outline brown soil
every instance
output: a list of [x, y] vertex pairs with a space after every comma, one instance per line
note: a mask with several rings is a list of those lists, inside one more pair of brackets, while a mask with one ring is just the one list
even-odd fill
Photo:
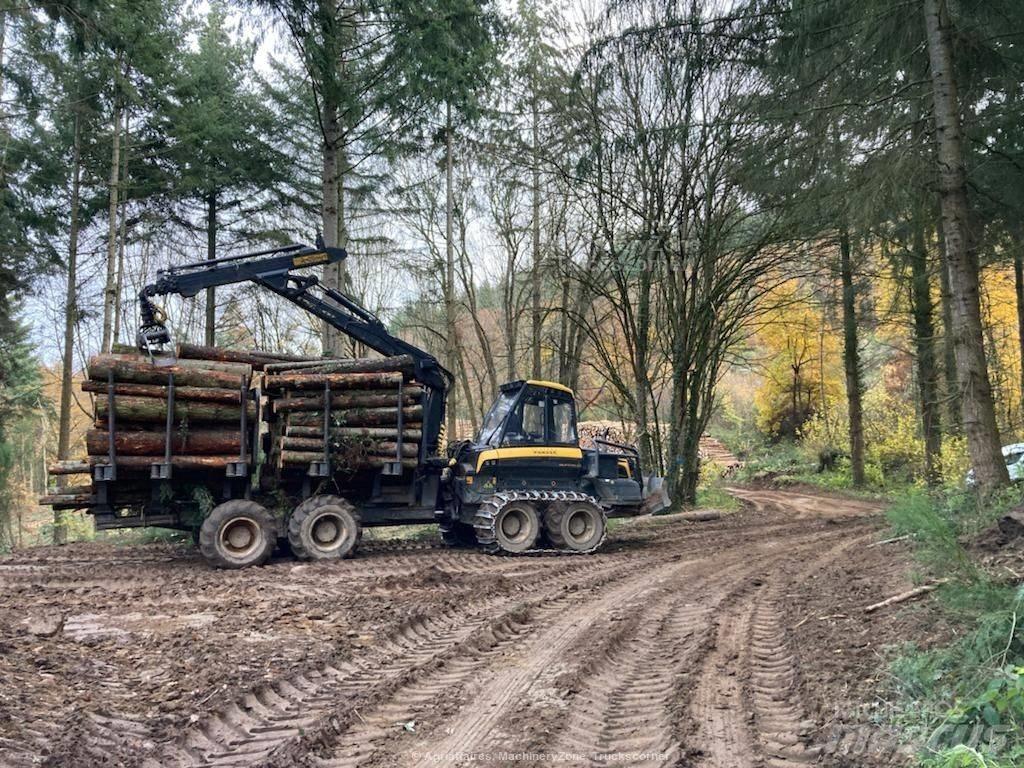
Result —
[[443, 764], [550, 762], [642, 764], [726, 768], [817, 765], [884, 766], [902, 762], [895, 735], [876, 727], [888, 644], [937, 631], [929, 599], [865, 616], [862, 607], [907, 588], [907, 553], [901, 544], [866, 548], [885, 534], [875, 504], [807, 492], [737, 489], [746, 511], [714, 521], [694, 523], [672, 516], [631, 521], [614, 531], [600, 553], [588, 556], [491, 557], [471, 551], [371, 543], [353, 560], [313, 565], [284, 560], [243, 572], [210, 571], [192, 551], [178, 548], [83, 545], [25, 551], [0, 560], [0, 765], [106, 765], [427, 766]]

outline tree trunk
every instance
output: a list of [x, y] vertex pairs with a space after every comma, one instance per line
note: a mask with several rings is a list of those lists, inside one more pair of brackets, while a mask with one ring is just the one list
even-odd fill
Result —
[[121, 111], [119, 99], [115, 97], [112, 124], [112, 141], [111, 160], [108, 184], [108, 225], [106, 271], [101, 350], [108, 353], [113, 340], [113, 329], [114, 307], [117, 291], [117, 246], [120, 158]]
[[120, 205], [120, 232], [118, 240], [117, 266], [115, 286], [112, 340], [112, 346], [120, 341], [120, 336], [122, 321], [122, 300], [124, 277], [124, 262], [127, 234], [128, 193], [127, 183], [129, 152], [129, 144], [130, 110], [126, 107], [124, 111], [124, 140], [121, 153], [122, 157]]
[[[453, 221], [454, 193], [453, 189], [452, 112], [451, 103], [446, 103], [445, 141], [445, 185], [446, 189], [445, 222], [446, 241], [444, 283], [445, 332], [446, 358], [445, 363], [454, 370], [457, 363], [458, 352], [457, 347], [455, 306]], [[453, 439], [456, 432], [456, 402], [453, 388], [448, 402], [446, 430], [448, 438]]]
[[929, 486], [935, 486], [940, 482], [941, 420], [938, 399], [938, 375], [934, 339], [935, 333], [933, 316], [934, 312], [923, 218], [919, 215], [914, 223], [914, 240], [910, 255], [912, 282], [911, 290], [918, 386], [923, 432], [925, 443], [925, 477]]
[[946, 428], [950, 434], [959, 434], [961, 429], [960, 389], [957, 378], [955, 348], [953, 341], [952, 297], [949, 278], [948, 260], [946, 254], [944, 237], [941, 228], [941, 221], [938, 222], [936, 242], [938, 248], [940, 267], [940, 282], [943, 330], [943, 367], [946, 393], [945, 400], [947, 409]]
[[[214, 261], [217, 257], [216, 240], [217, 228], [217, 197], [216, 192], [210, 192], [206, 198], [207, 209], [206, 224], [207, 246], [207, 261]], [[215, 346], [216, 300], [216, 288], [212, 286], [206, 289], [205, 300], [205, 330], [204, 337], [206, 346]]]
[[[323, 242], [326, 247], [337, 247], [339, 243], [339, 188], [340, 184], [339, 163], [340, 128], [338, 114], [339, 108], [326, 88], [322, 110], [323, 131], [322, 158], [322, 194], [321, 217]], [[342, 354], [343, 342], [340, 332], [325, 322], [322, 329], [322, 344], [324, 357], [338, 357]], [[343, 261], [324, 267], [322, 282], [324, 286], [339, 291], [344, 289]]]
[[[74, 361], [74, 337], [78, 314], [77, 305], [77, 253], [78, 249], [81, 175], [81, 116], [76, 108], [73, 130], [72, 181], [69, 220], [69, 236], [65, 317], [58, 437], [57, 460], [68, 460], [70, 449], [71, 411], [73, 394], [72, 389]], [[55, 544], [64, 544], [67, 540], [67, 523], [62, 513], [54, 511], [53, 540]]]
[[975, 237], [970, 224], [960, 118], [960, 107], [954, 76], [948, 14], [944, 0], [924, 0], [924, 11], [932, 84], [943, 233], [945, 237], [952, 300], [953, 330], [958, 377], [961, 387], [961, 407], [964, 430], [979, 489], [984, 495], [1009, 483], [1008, 472], [1003, 460], [984, 348], [980, 303], [980, 279]]
[[541, 275], [540, 212], [541, 208], [540, 193], [539, 140], [539, 106], [536, 93], [536, 83], [532, 82], [533, 96], [531, 103], [531, 153], [532, 233], [531, 300], [531, 339], [532, 357], [531, 376], [535, 379], [542, 379], [541, 333], [542, 320], [541, 307]]
[[861, 486], [865, 483], [864, 458], [863, 416], [861, 398], [862, 389], [858, 343], [858, 331], [856, 313], [856, 301], [853, 277], [850, 240], [848, 232], [844, 229], [840, 235], [840, 270], [841, 274], [844, 339], [844, 361], [849, 419], [849, 432], [852, 480], [855, 486]]

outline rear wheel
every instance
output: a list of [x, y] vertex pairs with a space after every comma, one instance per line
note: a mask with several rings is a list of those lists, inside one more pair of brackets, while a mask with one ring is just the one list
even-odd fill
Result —
[[339, 496], [320, 495], [312, 497], [298, 505], [291, 515], [288, 526], [288, 540], [294, 554], [301, 559], [338, 559], [348, 557], [354, 552], [361, 537], [361, 526], [358, 514], [350, 502]]
[[578, 552], [586, 552], [597, 548], [603, 540], [606, 530], [606, 517], [604, 511], [595, 504], [583, 501], [552, 503], [545, 515], [545, 529], [549, 540], [556, 547]]
[[276, 540], [276, 532], [273, 517], [264, 507], [252, 501], [239, 499], [226, 502], [214, 508], [203, 522], [199, 532], [199, 549], [208, 563], [219, 568], [236, 569], [264, 563], [270, 556]]

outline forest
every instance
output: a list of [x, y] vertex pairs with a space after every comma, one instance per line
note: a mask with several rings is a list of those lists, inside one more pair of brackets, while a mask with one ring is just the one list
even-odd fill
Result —
[[[736, 504], [725, 483], [810, 487], [889, 503], [894, 540], [913, 540], [923, 591], [939, 590], [952, 630], [941, 650], [907, 647], [894, 663], [896, 713], [879, 714], [934, 745], [921, 766], [1012, 766], [1024, 759], [1024, 647], [1020, 577], [995, 576], [968, 557], [971, 539], [1021, 502], [1024, 443], [1024, 5], [1018, 0], [512, 0], [0, 0], [0, 552], [96, 538], [89, 516], [41, 508], [36, 499], [61, 486], [47, 466], [82, 455], [94, 405], [82, 386], [89, 357], [136, 345], [140, 291], [164, 267], [294, 243], [345, 247], [347, 260], [311, 271], [379, 316], [395, 334], [431, 352], [455, 376], [446, 418], [447, 440], [474, 436], [501, 383], [522, 379], [558, 382], [575, 391], [579, 416], [636, 444], [642, 465], [665, 477], [674, 511]], [[317, 357], [358, 357], [364, 351], [310, 314], [249, 282], [166, 301], [167, 324], [177, 342]], [[743, 464], [726, 481], [705, 448], [709, 437], [725, 445]], [[966, 743], [974, 725], [1004, 734]]]
[[[347, 247], [351, 258], [322, 275], [378, 313], [396, 332], [432, 351], [456, 376], [447, 434], [472, 435], [500, 382], [526, 377], [559, 381], [577, 391], [582, 419], [612, 421], [635, 439], [644, 462], [667, 474], [676, 503], [694, 504], [700, 483], [699, 438], [711, 428], [745, 454], [799, 447], [812, 459], [829, 456], [850, 486], [961, 484], [968, 466], [985, 494], [1009, 482], [1000, 447], [1019, 439], [1024, 419], [1024, 260], [1020, 9], [1015, 3], [879, 2], [612, 2], [598, 7], [522, 2], [512, 8], [467, 0], [354, 4], [279, 0], [235, 4], [121, 0], [8, 4], [1, 15], [3, 234], [0, 393], [0, 536], [7, 547], [24, 540], [22, 521], [46, 483], [46, 461], [75, 454], [89, 407], [75, 385], [89, 355], [135, 341], [138, 291], [162, 266], [313, 238]], [[248, 284], [168, 305], [178, 340], [277, 351], [345, 355], [347, 341], [297, 309]]]

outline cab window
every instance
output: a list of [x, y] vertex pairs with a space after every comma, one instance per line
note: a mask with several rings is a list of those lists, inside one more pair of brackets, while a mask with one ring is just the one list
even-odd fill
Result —
[[574, 445], [578, 444], [578, 438], [573, 404], [571, 400], [562, 398], [552, 398], [552, 442], [560, 444], [569, 444]]
[[528, 444], [545, 444], [545, 421], [546, 399], [544, 393], [526, 394], [509, 416], [505, 429], [504, 443], [521, 445]]
[[484, 419], [479, 433], [477, 442], [486, 445], [497, 445], [501, 426], [515, 401], [515, 395], [503, 392], [494, 403]]

